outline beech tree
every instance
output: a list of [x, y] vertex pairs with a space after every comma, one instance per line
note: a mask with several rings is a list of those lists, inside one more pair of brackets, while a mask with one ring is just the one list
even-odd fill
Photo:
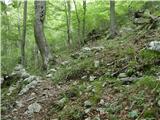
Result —
[[46, 12], [46, 1], [42, 0], [44, 1], [36, 1], [34, 2], [35, 6], [35, 19], [34, 30], [35, 40], [36, 42], [41, 55], [43, 63], [43, 68], [46, 69], [47, 69], [49, 61], [53, 58], [52, 57], [47, 43], [43, 29], [44, 29], [43, 25], [44, 23]]
[[82, 33], [83, 43], [84, 45], [85, 38], [85, 34], [86, 30], [85, 26], [86, 28], [86, 0], [83, 0], [83, 24]]
[[66, 17], [67, 31], [67, 43], [68, 47], [71, 47], [71, 5], [70, 0], [65, 1], [67, 0], [64, 1], [65, 3], [64, 2], [65, 6], [65, 13]]
[[73, 1], [75, 8], [76, 13], [77, 23], [78, 24], [77, 27], [77, 33], [78, 39], [78, 43], [81, 47], [81, 41], [82, 43], [81, 39], [80, 26], [80, 18], [78, 13], [76, 1], [74, 0]]
[[[25, 63], [25, 49], [26, 35], [26, 27], [27, 13], [27, 0], [24, 0], [24, 8], [23, 17], [24, 15], [23, 20], [23, 30], [22, 34], [21, 47], [21, 63], [24, 67]], [[20, 25], [19, 27], [19, 35], [20, 33]], [[20, 19], [18, 16], [18, 20], [20, 23], [19, 19]]]
[[116, 21], [115, 8], [115, 1], [114, 0], [110, 0], [110, 37], [112, 38], [116, 35], [117, 35], [116, 25]]

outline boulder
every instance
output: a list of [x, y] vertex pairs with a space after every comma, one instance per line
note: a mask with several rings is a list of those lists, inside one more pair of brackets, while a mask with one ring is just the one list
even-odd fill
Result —
[[40, 111], [42, 108], [42, 106], [36, 102], [28, 106], [28, 110], [24, 113], [31, 114], [36, 113], [40, 112]]
[[160, 52], [160, 41], [153, 41], [149, 43], [149, 45], [148, 49], [150, 50], [154, 50], [155, 51]]

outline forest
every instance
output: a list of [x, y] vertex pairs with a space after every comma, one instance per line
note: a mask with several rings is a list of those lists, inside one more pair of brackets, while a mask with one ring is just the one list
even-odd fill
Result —
[[131, 0], [0, 0], [1, 16], [0, 21], [1, 37], [1, 42], [0, 46], [1, 54], [1, 75], [0, 79], [1, 89], [1, 119], [4, 120], [160, 120], [160, 1], [148, 0], [141, 1]]

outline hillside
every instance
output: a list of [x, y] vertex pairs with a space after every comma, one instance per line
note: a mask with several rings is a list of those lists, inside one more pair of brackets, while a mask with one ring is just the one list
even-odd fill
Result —
[[1, 59], [1, 75], [0, 79], [1, 89], [1, 119], [4, 120], [160, 120], [160, 11], [160, 1], [143, 1], [89, 0], [61, 0], [55, 1], [51, 0], [33, 1], [26, 0], [22, 1], [12, 0], [0, 0], [1, 8]]
[[90, 42], [79, 50], [75, 52], [68, 53], [68, 55], [62, 55], [61, 62], [47, 71], [46, 77], [44, 76], [39, 77], [30, 75], [22, 68], [20, 66], [15, 69], [11, 82], [12, 82], [11, 86], [5, 87], [2, 86], [2, 119], [25, 119], [23, 120], [34, 119], [39, 120], [46, 119], [79, 120], [83, 119], [88, 120], [108, 120], [118, 120], [146, 119], [148, 120], [153, 119], [158, 120], [160, 117], [159, 101], [160, 103], [160, 72], [159, 74], [160, 56], [159, 52], [148, 50], [147, 45], [152, 41], [160, 37], [158, 33], [160, 33], [159, 29], [154, 30], [133, 32], [120, 37], [118, 37], [112, 40], [107, 40], [103, 37], [94, 42]]

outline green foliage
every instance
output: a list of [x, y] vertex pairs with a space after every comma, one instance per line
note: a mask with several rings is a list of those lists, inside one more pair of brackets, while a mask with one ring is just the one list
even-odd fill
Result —
[[[18, 7], [19, 7], [20, 23], [21, 31], [22, 29], [23, 21], [23, 2], [19, 2], [21, 3], [20, 7], [18, 4], [19, 3], [15, 0], [9, 5], [7, 5], [2, 2], [1, 1], [2, 23], [1, 30], [3, 34], [2, 35], [2, 59], [3, 57], [2, 63], [4, 67], [2, 67], [2, 71], [7, 71], [13, 68], [14, 64], [12, 66], [12, 62], [17, 60], [20, 55], [20, 49], [19, 45], [21, 37], [18, 32], [18, 20], [17, 15], [18, 17], [18, 11], [17, 13]], [[64, 1], [54, 1], [49, 0], [48, 2], [47, 0], [47, 6], [46, 19], [44, 23], [44, 30], [47, 42], [49, 43], [50, 48], [53, 53], [56, 51], [56, 53], [60, 52], [65, 49], [66, 49], [66, 37], [67, 39], [66, 22], [64, 5]], [[105, 1], [97, 0], [95, 1], [89, 0], [87, 1], [86, 24], [86, 38], [88, 33], [94, 29], [100, 30], [104, 30], [108, 29], [109, 25], [109, 1]], [[34, 49], [36, 49], [35, 44], [33, 27], [34, 21], [34, 1], [28, 1], [27, 25], [26, 46], [26, 53], [27, 63], [29, 70], [32, 70], [32, 72], [36, 71], [41, 68], [35, 65], [33, 54]], [[130, 14], [130, 8], [132, 12], [138, 10], [144, 5], [148, 6], [147, 5], [145, 1], [133, 1], [135, 2], [129, 1], [116, 1], [116, 9], [117, 21], [119, 25], [119, 26], [128, 21], [129, 23], [128, 14]], [[72, 31], [72, 38], [73, 46], [77, 46], [77, 39], [82, 36], [77, 36], [77, 26], [78, 24], [74, 7], [73, 1], [71, 1], [72, 3], [71, 20], [72, 28], [71, 33]], [[78, 0], [76, 0], [77, 8], [81, 23], [80, 26], [82, 29], [83, 10], [82, 1]], [[151, 10], [154, 12], [159, 8], [158, 4], [156, 4], [155, 9]], [[4, 47], [7, 46], [6, 48]], [[8, 63], [6, 64], [3, 63]]]
[[61, 113], [60, 111], [59, 118], [59, 119], [66, 120], [79, 120], [83, 119], [84, 112], [83, 114], [82, 108], [76, 105], [69, 105], [65, 106], [65, 107]]
[[160, 55], [159, 52], [148, 50], [142, 50], [140, 53], [140, 57], [141, 57], [144, 62], [145, 60], [145, 63], [148, 63], [153, 61], [156, 60], [160, 59]]
[[93, 64], [92, 60], [87, 58], [88, 59], [82, 60], [84, 61], [78, 60], [73, 62], [67, 65], [63, 66], [54, 74], [53, 79], [54, 82], [58, 82], [66, 80], [79, 79], [84, 75], [88, 73], [87, 72], [93, 71], [95, 69]]
[[92, 83], [91, 83], [93, 87], [92, 89], [92, 93], [90, 97], [91, 102], [95, 104], [96, 104], [100, 101], [103, 91], [103, 86], [102, 88], [103, 82], [104, 81], [100, 81], [96, 80]]
[[155, 79], [157, 78], [150, 76], [146, 76], [144, 77], [137, 82], [136, 84], [138, 84], [140, 86], [146, 87], [150, 89], [159, 89], [160, 87], [160, 82]]

